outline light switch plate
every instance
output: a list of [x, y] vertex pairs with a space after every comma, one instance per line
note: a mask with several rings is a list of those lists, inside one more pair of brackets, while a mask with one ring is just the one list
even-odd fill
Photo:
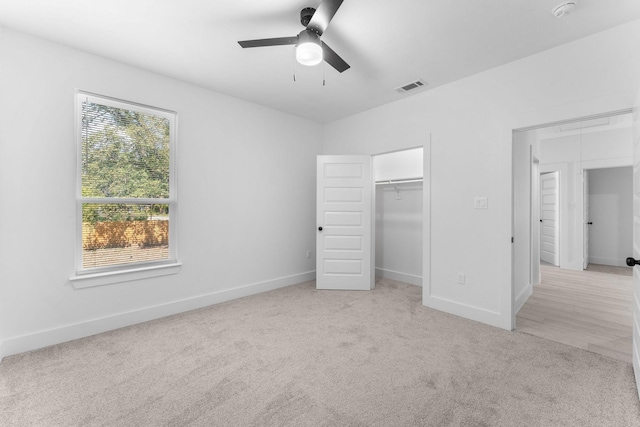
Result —
[[474, 201], [474, 205], [475, 209], [487, 209], [488, 207], [488, 201], [486, 197], [476, 197]]

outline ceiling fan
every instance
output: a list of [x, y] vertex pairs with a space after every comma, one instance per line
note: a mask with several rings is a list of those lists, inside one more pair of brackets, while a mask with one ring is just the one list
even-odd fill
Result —
[[319, 64], [323, 59], [340, 73], [351, 67], [345, 61], [320, 39], [338, 9], [344, 0], [322, 0], [317, 9], [309, 7], [302, 9], [300, 13], [300, 22], [306, 28], [296, 36], [242, 41], [237, 42], [244, 48], [286, 45], [296, 45], [296, 58], [299, 63], [310, 66]]

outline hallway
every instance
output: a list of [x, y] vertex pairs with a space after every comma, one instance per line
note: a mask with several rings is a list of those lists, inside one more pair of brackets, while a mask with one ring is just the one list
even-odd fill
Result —
[[541, 284], [533, 286], [533, 294], [517, 314], [516, 325], [518, 331], [570, 345], [631, 363], [632, 359], [632, 329], [633, 315], [632, 310], [633, 286], [630, 268], [592, 265], [585, 271], [574, 271], [541, 264]]

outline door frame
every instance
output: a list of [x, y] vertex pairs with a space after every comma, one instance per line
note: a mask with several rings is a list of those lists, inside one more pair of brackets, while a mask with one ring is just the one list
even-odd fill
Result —
[[531, 153], [532, 162], [531, 163], [531, 228], [531, 258], [530, 265], [531, 283], [534, 285], [540, 283], [540, 259], [542, 247], [541, 242], [541, 210], [540, 160]]
[[[589, 170], [590, 171], [624, 168], [633, 168], [633, 164], [631, 164], [624, 162], [594, 162], [587, 168], [583, 168], [582, 171], [583, 177], [588, 175]], [[586, 247], [587, 243], [585, 242], [587, 241], [586, 237], [590, 231], [587, 222], [592, 219], [585, 217], [592, 208], [590, 202], [587, 210], [586, 205], [583, 198], [583, 225], [584, 230], [583, 241], [583, 252], [589, 259], [590, 246]], [[585, 193], [584, 197], [589, 195]], [[589, 186], [592, 184], [588, 184]]]
[[[424, 237], [425, 230], [424, 223], [424, 199], [425, 183], [424, 175], [425, 167], [425, 144], [421, 146], [417, 146], [398, 149], [374, 154], [371, 155], [373, 164], [372, 173], [374, 184], [374, 192], [377, 192], [377, 183], [380, 177], [375, 176], [376, 172], [376, 157], [382, 156], [414, 150], [423, 149], [422, 169], [420, 174], [423, 180], [423, 204], [422, 202], [423, 214], [421, 217], [423, 225], [422, 233]], [[422, 276], [420, 278], [420, 283], [417, 282], [417, 277], [409, 277], [411, 274], [405, 274], [401, 272], [396, 275], [392, 271], [388, 271], [390, 279], [402, 281], [405, 283], [413, 284], [424, 287], [424, 260], [421, 260], [421, 265], [423, 272]], [[377, 265], [377, 259], [374, 252], [373, 262], [377, 277], [378, 266]], [[374, 225], [374, 239], [377, 239], [377, 227]], [[407, 176], [405, 180], [410, 180], [417, 177], [417, 176]], [[377, 213], [376, 206], [374, 206], [374, 218], [377, 218]], [[424, 251], [424, 238], [421, 244], [423, 253]], [[376, 194], [375, 200], [377, 205], [378, 199]], [[386, 183], [386, 179], [382, 179], [383, 183]], [[398, 181], [404, 181], [401, 177]], [[378, 249], [378, 245], [376, 244], [376, 250]]]
[[[369, 155], [372, 159], [372, 164], [374, 156], [420, 148], [423, 148], [423, 202], [422, 206], [423, 210], [422, 215], [423, 222], [422, 229], [422, 304], [428, 307], [431, 295], [431, 144], [432, 138], [431, 133], [427, 133], [428, 137], [422, 145], [413, 145], [405, 147], [371, 153], [346, 153], [335, 154], [323, 153], [317, 155]], [[375, 191], [375, 174], [372, 168], [372, 191]], [[375, 276], [375, 245], [372, 254], [372, 263]], [[372, 233], [372, 240], [375, 244], [375, 217]], [[374, 203], [374, 216], [375, 214], [375, 201]]]
[[[520, 133], [548, 127], [556, 126], [601, 118], [634, 113], [632, 108], [627, 108], [598, 114], [577, 117], [570, 119], [544, 123], [536, 125], [512, 129], [512, 153], [517, 152], [514, 148], [515, 144], [522, 143], [517, 141], [516, 136]], [[516, 300], [515, 279], [518, 272], [515, 260], [516, 245], [519, 243], [512, 240], [511, 251], [511, 311], [512, 329], [516, 329], [516, 315], [519, 307]], [[512, 231], [511, 235], [514, 236], [515, 230], [516, 219], [521, 217], [516, 215], [526, 215], [531, 223], [530, 209], [522, 213], [516, 211], [515, 195], [516, 193], [515, 176], [513, 169], [516, 160], [512, 155], [512, 176], [511, 174], [512, 186], [511, 217]], [[582, 164], [579, 171], [581, 176], [583, 169], [594, 169], [596, 164], [611, 164], [611, 160], [603, 160], [602, 162], [592, 161]], [[542, 172], [559, 170], [562, 177], [562, 167], [566, 168], [567, 164], [557, 164], [548, 169], [545, 168], [546, 165], [541, 165], [540, 171]], [[560, 200], [560, 233], [562, 234], [563, 221], [562, 216], [562, 203]], [[560, 260], [561, 268], [563, 268], [562, 245], [562, 237], [560, 239], [560, 250], [561, 256]], [[559, 195], [561, 201], [562, 199], [562, 184], [559, 189]], [[531, 251], [531, 240], [528, 243], [528, 250]], [[532, 267], [529, 265], [529, 273]], [[530, 154], [530, 149], [526, 151]], [[582, 266], [582, 259], [580, 263]]]

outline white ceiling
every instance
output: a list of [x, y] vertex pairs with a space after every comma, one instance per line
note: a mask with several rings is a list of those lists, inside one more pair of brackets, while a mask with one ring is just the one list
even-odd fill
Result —
[[[0, 0], [0, 25], [29, 33], [269, 107], [323, 123], [339, 119], [486, 70], [636, 19], [640, 19], [640, 0], [576, 0], [578, 7], [562, 19], [555, 18], [550, 11], [563, 0], [345, 0], [321, 38], [352, 66], [341, 75], [329, 66], [306, 67], [295, 63], [293, 46], [242, 49], [236, 41], [297, 35], [303, 28], [299, 22], [299, 11], [305, 7], [317, 7], [320, 0], [117, 0], [99, 1], [77, 0]], [[405, 94], [396, 93], [395, 88], [421, 78], [428, 86]]]

